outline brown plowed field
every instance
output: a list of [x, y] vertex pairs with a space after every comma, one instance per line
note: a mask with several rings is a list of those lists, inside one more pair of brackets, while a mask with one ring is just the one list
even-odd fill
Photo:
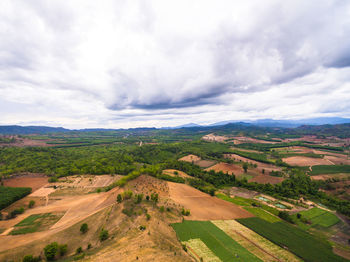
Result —
[[334, 164], [330, 161], [325, 159], [319, 158], [315, 158], [300, 156], [294, 156], [285, 158], [281, 159], [286, 163], [293, 166], [304, 166], [323, 165], [330, 165]]
[[4, 186], [15, 187], [31, 187], [33, 192], [38, 189], [47, 184], [48, 182], [48, 178], [44, 176], [41, 176], [29, 175], [27, 176], [23, 176], [15, 177], [8, 179], [4, 180]]
[[283, 177], [278, 177], [266, 175], [265, 175], [262, 174], [255, 177], [248, 181], [251, 182], [255, 182], [263, 184], [268, 184], [266, 183], [275, 184], [281, 183], [284, 179]]
[[201, 160], [201, 158], [195, 155], [190, 154], [190, 155], [185, 156], [179, 159], [179, 161], [194, 162]]
[[236, 175], [240, 175], [244, 173], [244, 171], [242, 167], [237, 165], [225, 163], [221, 162], [204, 170], [207, 171], [213, 170], [216, 172], [222, 171], [223, 173], [227, 173], [231, 175], [233, 174]]
[[236, 161], [249, 162], [247, 163], [256, 164], [258, 169], [261, 171], [263, 168], [264, 170], [269, 172], [274, 171], [281, 171], [282, 169], [281, 167], [273, 166], [275, 165], [260, 162], [243, 157], [236, 154], [225, 154], [224, 157], [227, 158], [232, 159]]
[[[178, 170], [172, 169], [165, 169], [167, 170], [163, 170], [163, 173], [171, 176], [178, 177], [187, 178], [191, 178], [191, 176], [190, 176], [184, 172]], [[179, 173], [176, 176], [175, 172]]]
[[215, 197], [210, 196], [202, 192], [187, 185], [168, 182], [170, 198], [178, 204], [182, 205], [185, 209], [189, 209], [192, 214], [186, 218], [193, 220], [217, 220], [236, 219], [241, 218], [252, 217], [253, 215], [240, 207], [228, 202]]

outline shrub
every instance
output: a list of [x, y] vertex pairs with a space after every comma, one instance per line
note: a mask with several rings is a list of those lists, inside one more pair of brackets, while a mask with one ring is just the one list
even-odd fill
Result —
[[100, 241], [104, 241], [104, 240], [108, 239], [109, 235], [108, 231], [104, 229], [102, 229], [99, 235], [99, 237]]
[[78, 254], [82, 253], [83, 249], [82, 251], [82, 247], [78, 247], [76, 250], [76, 254]]
[[156, 192], [156, 194], [152, 193], [151, 196], [151, 200], [155, 202], [156, 204], [159, 200], [159, 196]]
[[146, 219], [149, 221], [151, 217], [150, 214], [146, 213]]
[[289, 214], [288, 212], [284, 211], [280, 211], [278, 214], [278, 216], [282, 219], [286, 221], [294, 224], [294, 222], [292, 218]]
[[120, 203], [121, 203], [123, 199], [122, 200], [122, 196], [123, 195], [119, 194], [117, 196], [117, 202]]
[[31, 200], [28, 205], [29, 208], [31, 208], [35, 205], [35, 201], [33, 200]]
[[133, 192], [129, 190], [125, 191], [124, 190], [122, 197], [123, 195], [123, 199], [128, 200], [129, 198], [130, 200], [133, 194]]
[[49, 244], [44, 248], [44, 253], [47, 260], [50, 261], [54, 260], [57, 254], [58, 250], [58, 244], [57, 242], [53, 242]]
[[165, 210], [164, 206], [161, 206], [160, 208], [160, 212], [162, 212], [162, 214]]
[[91, 249], [92, 246], [90, 242], [87, 247], [87, 249]]
[[87, 232], [88, 230], [88, 225], [85, 223], [83, 223], [80, 228], [80, 230], [83, 234]]
[[297, 213], [297, 218], [300, 219], [302, 215], [299, 213]]
[[74, 261], [82, 259], [85, 257], [85, 253], [80, 253], [82, 254], [79, 254], [75, 256], [74, 257]]
[[58, 182], [58, 178], [54, 176], [55, 177], [50, 177], [48, 180], [49, 184], [50, 183]]
[[64, 256], [67, 252], [67, 244], [63, 244], [58, 246], [60, 256]]
[[188, 216], [190, 215], [190, 210], [188, 210], [182, 209], [181, 213], [183, 214], [181, 215]]
[[146, 198], [147, 201], [151, 200], [150, 199], [149, 195], [147, 195]]
[[41, 257], [39, 255], [38, 257], [34, 257], [31, 255], [27, 255], [23, 258], [22, 262], [37, 262], [41, 261]]
[[8, 214], [7, 218], [10, 219], [15, 217], [19, 214], [25, 213], [24, 212], [24, 208], [22, 207], [17, 209], [16, 209], [10, 212], [10, 214]]
[[143, 194], [137, 194], [136, 196], [135, 194], [136, 200], [136, 202], [135, 200], [136, 204], [137, 204], [141, 203], [143, 198]]
[[142, 231], [146, 230], [146, 226], [141, 225], [140, 224], [139, 229]]

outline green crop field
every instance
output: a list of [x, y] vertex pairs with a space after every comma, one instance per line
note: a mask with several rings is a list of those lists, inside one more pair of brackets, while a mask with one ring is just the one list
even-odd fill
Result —
[[324, 227], [328, 227], [332, 226], [336, 224], [340, 221], [339, 219], [336, 215], [329, 212], [325, 210], [318, 208], [312, 208], [312, 209], [305, 211], [300, 212], [301, 216], [311, 221], [312, 225], [318, 225]]
[[20, 187], [8, 187], [0, 186], [0, 210], [10, 205], [14, 202], [22, 198], [31, 193], [32, 188]]
[[344, 173], [350, 173], [350, 165], [315, 165], [317, 166], [312, 166], [312, 170], [309, 175], [329, 174]]
[[182, 241], [187, 241], [191, 239], [201, 239], [210, 250], [218, 257], [223, 261], [243, 261], [261, 261], [261, 260], [249, 252], [230, 237], [224, 232], [209, 221], [183, 221], [185, 222], [172, 224], [172, 226], [176, 232], [178, 237]]
[[15, 225], [14, 229], [10, 232], [11, 235], [15, 235], [31, 233], [39, 231], [42, 231], [48, 228], [55, 223], [62, 217], [63, 213], [61, 214], [57, 214], [45, 213], [43, 214], [35, 214], [28, 217], [22, 220], [22, 221]]
[[224, 194], [219, 193], [215, 195], [217, 196], [217, 197], [224, 200], [235, 204], [241, 206], [251, 206], [252, 204], [253, 203], [257, 203], [257, 201], [250, 199], [245, 198], [236, 196], [233, 198], [230, 197]]
[[260, 218], [254, 217], [252, 218], [238, 219], [237, 221], [256, 232], [257, 233], [282, 247], [286, 247], [292, 252], [306, 261], [318, 262], [320, 261], [327, 262], [348, 261], [336, 255], [332, 251], [332, 247], [329, 243], [317, 238], [305, 231], [297, 227], [291, 225], [285, 222], [270, 223]]
[[260, 218], [261, 218], [267, 221], [272, 223], [281, 221], [282, 220], [278, 217], [271, 214], [267, 212], [263, 209], [256, 207], [245, 207], [246, 210]]

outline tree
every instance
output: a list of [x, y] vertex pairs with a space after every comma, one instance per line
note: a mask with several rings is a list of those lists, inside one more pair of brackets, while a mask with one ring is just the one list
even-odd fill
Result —
[[297, 213], [297, 218], [300, 219], [302, 215], [299, 213]]
[[29, 208], [31, 208], [35, 205], [35, 201], [33, 200], [31, 200], [28, 205]]
[[85, 223], [81, 225], [80, 230], [84, 235], [88, 230], [88, 225]]
[[123, 199], [122, 200], [122, 196], [123, 195], [119, 194], [117, 196], [117, 202], [120, 203], [121, 203]]
[[76, 254], [78, 254], [82, 253], [82, 247], [78, 247], [76, 250]]
[[34, 257], [31, 255], [27, 255], [23, 258], [22, 262], [36, 262], [41, 261], [41, 258], [39, 257]]
[[53, 242], [49, 244], [44, 248], [44, 253], [46, 258], [47, 258], [48, 261], [52, 261], [55, 260], [56, 254], [57, 256], [58, 248], [58, 244], [57, 242]]
[[64, 256], [67, 252], [67, 244], [61, 244], [63, 245], [59, 245], [59, 252], [60, 256]]
[[104, 229], [102, 229], [99, 235], [99, 237], [100, 241], [104, 241], [104, 240], [108, 239], [109, 235], [108, 231]]
[[245, 173], [247, 173], [248, 168], [248, 164], [246, 162], [244, 163], [243, 164], [243, 168]]

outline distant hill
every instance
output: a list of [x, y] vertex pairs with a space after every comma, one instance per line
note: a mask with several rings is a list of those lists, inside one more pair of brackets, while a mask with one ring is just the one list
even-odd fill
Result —
[[350, 123], [350, 118], [330, 117], [322, 117], [318, 118], [312, 118], [296, 120], [280, 120], [266, 119], [252, 120], [234, 121], [236, 120], [219, 122], [209, 125], [210, 126], [216, 126], [225, 125], [231, 123], [236, 123], [243, 122], [251, 124], [258, 126], [271, 127], [280, 127], [291, 128], [298, 127], [304, 125], [322, 125], [331, 124], [329, 125], [341, 124]]
[[0, 126], [0, 134], [45, 134], [50, 133], [67, 132], [71, 130], [60, 127], [56, 127], [38, 126], [24, 126], [12, 125], [10, 126]]

